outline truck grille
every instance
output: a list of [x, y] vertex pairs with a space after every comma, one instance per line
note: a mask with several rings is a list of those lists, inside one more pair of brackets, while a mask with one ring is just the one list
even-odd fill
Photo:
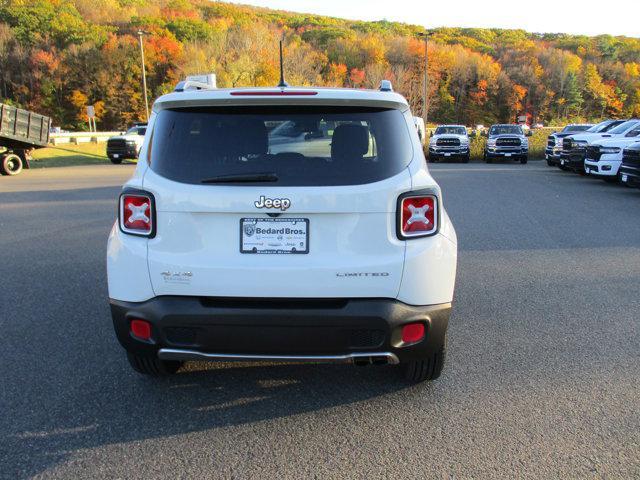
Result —
[[127, 153], [127, 145], [126, 140], [122, 139], [109, 139], [107, 142], [107, 152], [110, 154], [123, 154]]
[[496, 141], [496, 146], [519, 146], [522, 144], [521, 143], [520, 139], [516, 138], [498, 138]]
[[575, 142], [571, 139], [563, 139], [563, 151], [581, 154], [580, 153], [584, 154], [586, 150], [586, 146], [585, 143], [581, 143]]
[[623, 163], [629, 165], [640, 166], [640, 149], [633, 148], [635, 149], [625, 149], [623, 155]]
[[588, 146], [586, 150], [586, 158], [591, 160], [598, 161], [600, 160], [601, 156], [600, 147], [598, 146]]
[[436, 144], [438, 146], [460, 146], [460, 140], [457, 138], [439, 138], [441, 139], [437, 139]]

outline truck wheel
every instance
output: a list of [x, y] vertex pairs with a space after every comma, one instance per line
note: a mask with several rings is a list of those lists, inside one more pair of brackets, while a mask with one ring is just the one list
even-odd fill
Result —
[[446, 356], [446, 345], [447, 341], [445, 335], [445, 341], [437, 351], [428, 358], [409, 362], [404, 365], [405, 371], [405, 377], [408, 382], [413, 383], [417, 383], [434, 380], [440, 377], [444, 364]]
[[520, 163], [523, 164], [527, 164], [528, 160], [528, 157], [524, 157], [520, 159]]
[[132, 368], [138, 373], [151, 376], [162, 376], [174, 374], [179, 370], [183, 363], [178, 361], [167, 361], [159, 359], [155, 357], [146, 356], [142, 356], [127, 352], [127, 358]]
[[23, 161], [17, 154], [10, 153], [1, 157], [0, 167], [0, 171], [3, 175], [7, 175], [11, 176], [18, 175], [22, 171], [23, 167]]
[[549, 166], [553, 166], [553, 163], [549, 160], [547, 160], [547, 165]]
[[122, 158], [117, 158], [109, 157], [109, 161], [110, 160], [112, 164], [116, 164], [117, 165], [122, 163]]
[[467, 155], [463, 157], [462, 160], [463, 163], [469, 163], [470, 159], [470, 157], [471, 156]]

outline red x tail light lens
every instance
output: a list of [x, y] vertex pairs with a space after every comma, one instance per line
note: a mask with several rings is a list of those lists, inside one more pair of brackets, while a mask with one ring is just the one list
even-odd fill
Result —
[[400, 198], [398, 215], [399, 219], [398, 234], [401, 239], [406, 239], [433, 235], [438, 230], [438, 201], [436, 196], [431, 194], [421, 195], [406, 195]]
[[145, 192], [125, 192], [120, 196], [119, 207], [119, 223], [121, 231], [128, 234], [149, 237], [155, 236], [155, 205], [153, 196]]

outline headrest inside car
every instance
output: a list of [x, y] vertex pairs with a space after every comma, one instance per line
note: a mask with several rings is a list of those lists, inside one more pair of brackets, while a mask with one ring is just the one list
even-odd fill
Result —
[[361, 159], [367, 152], [369, 148], [369, 130], [367, 126], [352, 124], [344, 124], [338, 126], [334, 131], [332, 138], [331, 151], [332, 159], [337, 160], [351, 159], [356, 160]]

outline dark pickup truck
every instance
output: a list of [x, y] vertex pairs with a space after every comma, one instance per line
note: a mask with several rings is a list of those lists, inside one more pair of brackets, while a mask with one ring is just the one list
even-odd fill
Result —
[[39, 114], [0, 103], [0, 172], [4, 175], [17, 175], [25, 168], [29, 168], [30, 154], [33, 149], [45, 147], [49, 140], [50, 118]]
[[563, 128], [560, 132], [555, 132], [548, 136], [547, 145], [545, 152], [545, 158], [549, 166], [558, 166], [560, 163], [561, 155], [563, 144], [562, 145], [563, 139], [573, 134], [583, 132], [594, 126], [591, 124], [569, 124]]
[[623, 159], [619, 171], [621, 177], [621, 181], [625, 184], [639, 188], [640, 188], [640, 141], [626, 148], [623, 152]]

